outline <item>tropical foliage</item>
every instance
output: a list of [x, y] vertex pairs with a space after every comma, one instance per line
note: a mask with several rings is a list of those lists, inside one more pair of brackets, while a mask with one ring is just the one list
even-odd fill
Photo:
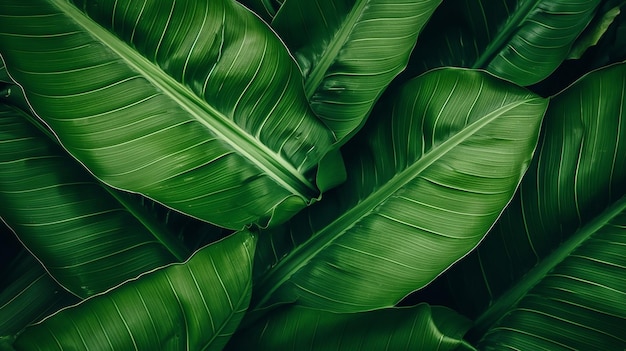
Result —
[[0, 276], [0, 350], [301, 350], [626, 350], [626, 127], [626, 1], [610, 0], [185, 0], [4, 0], [0, 6], [0, 206], [2, 238]]

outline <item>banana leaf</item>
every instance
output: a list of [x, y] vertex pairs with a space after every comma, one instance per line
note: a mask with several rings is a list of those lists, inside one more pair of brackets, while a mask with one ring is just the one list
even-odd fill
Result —
[[189, 253], [184, 246], [132, 201], [127, 195], [108, 188], [98, 182], [46, 135], [28, 122], [23, 112], [7, 105], [0, 106], [0, 216], [16, 233], [20, 240], [45, 266], [48, 271], [67, 289], [78, 296], [83, 297], [102, 291], [151, 269], [176, 261], [182, 261], [188, 257]]
[[445, 275], [452, 291], [464, 291], [455, 295], [461, 312], [471, 317], [477, 317], [504, 293], [513, 286], [533, 267], [542, 263], [547, 255], [558, 247], [575, 232], [626, 193], [626, 148], [623, 142], [626, 138], [626, 85], [626, 64], [617, 64], [588, 75], [560, 94], [552, 98], [545, 120], [540, 140], [539, 151], [512, 202], [487, 237], [476, 250]]
[[[527, 350], [620, 350], [626, 349], [626, 270], [626, 196], [587, 226], [583, 228], [564, 243], [528, 274], [525, 279], [499, 301], [517, 302], [506, 307], [497, 304], [486, 311], [486, 315], [493, 312], [500, 317], [487, 331], [477, 345], [481, 351], [506, 349]], [[486, 326], [481, 323], [475, 327], [481, 328]]]
[[456, 350], [475, 350], [472, 346], [462, 340], [462, 336], [472, 323], [468, 320], [448, 309], [440, 307], [431, 307], [425, 303], [414, 307], [381, 309], [368, 312], [340, 314], [296, 306], [273, 311], [270, 317], [251, 328], [235, 334], [227, 346], [226, 350], [362, 350], [426, 350], [433, 351]]
[[41, 264], [28, 252], [23, 249], [9, 266], [7, 275], [0, 282], [0, 334], [0, 338], [11, 338], [28, 325], [39, 321], [48, 315], [55, 312], [64, 307], [78, 302], [77, 298], [63, 289], [45, 270]]
[[[625, 290], [623, 253], [624, 242], [623, 223], [624, 200], [618, 200], [626, 194], [626, 146], [623, 142], [626, 138], [626, 64], [618, 64], [591, 73], [552, 99], [542, 133], [538, 154], [525, 177], [516, 196], [499, 221], [477, 250], [456, 265], [444, 277], [457, 302], [458, 311], [477, 320], [473, 333], [477, 339], [510, 312], [529, 308], [524, 301], [545, 300], [547, 304], [533, 306], [532, 316], [522, 317], [518, 322], [526, 325], [533, 318], [544, 315], [538, 325], [550, 319], [551, 330], [561, 317], [578, 336], [556, 329], [550, 340], [584, 349], [584, 343], [622, 343], [623, 337], [613, 332], [613, 326], [626, 327], [622, 313]], [[602, 309], [607, 300], [613, 299], [608, 310]], [[619, 348], [597, 346], [606, 350]], [[588, 274], [595, 275], [590, 281]], [[493, 327], [499, 330], [507, 327]]]
[[96, 295], [72, 307], [65, 309], [26, 329], [15, 341], [15, 350], [91, 350], [95, 349], [122, 350], [221, 350], [237, 327], [250, 300], [252, 258], [254, 254], [254, 236], [244, 231], [199, 250], [185, 263], [171, 265], [145, 274], [136, 279], [129, 281], [103, 294]]
[[288, 0], [279, 10], [271, 24], [295, 56], [305, 78], [305, 93], [313, 109], [339, 139], [344, 139], [361, 127], [378, 98], [395, 76], [405, 68], [418, 36], [441, 0], [314, 0], [310, 1]]
[[549, 76], [567, 57], [573, 44], [592, 19], [601, 0], [575, 1], [563, 0], [450, 0], [444, 2], [424, 31], [411, 59], [412, 74], [443, 66], [455, 66], [486, 69], [497, 76], [523, 86], [531, 85], [540, 81]]
[[547, 105], [547, 100], [483, 72], [451, 68], [432, 71], [407, 83], [401, 90], [392, 94], [395, 100], [380, 105], [374, 113], [374, 120], [353, 143], [346, 145], [348, 182], [326, 194], [324, 202], [313, 206], [297, 215], [284, 226], [261, 233], [252, 306], [256, 309], [282, 302], [296, 301], [300, 305], [340, 312], [352, 312], [392, 306], [410, 292], [426, 285], [478, 244], [511, 199], [532, 157], [537, 141], [540, 124]]
[[[77, 1], [75, 6], [63, 0], [9, 1], [0, 6], [0, 49], [10, 75], [24, 89], [27, 99], [39, 117], [49, 125], [65, 148], [103, 182], [117, 188], [140, 193], [184, 213], [221, 226], [237, 230], [249, 223], [257, 223], [263, 226], [286, 219], [319, 195], [315, 182], [315, 168], [334, 142], [334, 136], [313, 113], [307, 103], [297, 65], [279, 39], [261, 20], [240, 5], [229, 0], [199, 1], [163, 1], [138, 4], [130, 0], [89, 2]], [[330, 177], [333, 173], [319, 171]]]

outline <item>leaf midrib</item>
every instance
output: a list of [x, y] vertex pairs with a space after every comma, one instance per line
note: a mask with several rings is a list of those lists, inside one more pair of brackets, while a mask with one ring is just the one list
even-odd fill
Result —
[[481, 337], [489, 328], [512, 309], [522, 298], [554, 269], [557, 265], [561, 263], [588, 240], [592, 238], [594, 234], [607, 224], [614, 218], [626, 210], [626, 196], [624, 196], [579, 230], [567, 240], [563, 242], [551, 253], [542, 260], [514, 285], [502, 295], [483, 312], [476, 320], [472, 329], [471, 333]]
[[303, 267], [340, 237], [363, 218], [369, 215], [378, 206], [435, 162], [441, 158], [475, 133], [503, 114], [519, 106], [542, 98], [533, 98], [514, 102], [496, 109], [481, 119], [473, 123], [423, 156], [413, 164], [396, 175], [372, 193], [364, 200], [325, 227], [306, 242], [298, 247], [287, 256], [278, 262], [274, 269], [270, 270], [257, 286], [257, 291], [264, 292], [254, 307], [261, 307], [270, 300], [274, 292], [278, 289]]
[[[253, 137], [212, 106], [198, 97], [186, 87], [163, 71], [149, 60], [132, 49], [125, 43], [99, 25], [70, 3], [62, 0], [52, 0], [55, 6], [63, 13], [69, 17], [86, 32], [115, 53], [144, 78], [174, 101], [199, 123], [206, 127], [251, 163], [265, 172], [276, 182], [293, 194], [307, 200], [317, 196], [317, 189], [292, 165], [278, 154]], [[214, 118], [202, 118], [207, 115]]]
[[[305, 95], [309, 101], [323, 80], [328, 69], [336, 60], [338, 54], [348, 40], [357, 21], [362, 15], [369, 0], [363, 0], [356, 3], [346, 17], [339, 28], [333, 36], [330, 43], [326, 48], [318, 61], [314, 66], [305, 81]], [[306, 0], [309, 1], [317, 1], [315, 0]]]
[[521, 22], [522, 24], [536, 8], [541, 0], [535, 0], [533, 1], [528, 1], [523, 4], [507, 22], [505, 27], [501, 30], [498, 31], [496, 37], [490, 42], [482, 53], [478, 58], [472, 67], [473, 69], [483, 68], [487, 68], [493, 59], [508, 43], [517, 31]]

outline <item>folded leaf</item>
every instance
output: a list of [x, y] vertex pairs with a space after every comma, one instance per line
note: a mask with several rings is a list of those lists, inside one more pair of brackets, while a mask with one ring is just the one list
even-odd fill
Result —
[[73, 307], [60, 311], [38, 324], [27, 328], [15, 341], [16, 350], [88, 350], [99, 349], [124, 350], [221, 350], [237, 327], [248, 305], [251, 285], [251, 263], [254, 252], [254, 239], [249, 232], [241, 232], [224, 240], [199, 250], [184, 264], [174, 264], [141, 276], [137, 279], [129, 281], [104, 294], [94, 296]]
[[579, 231], [548, 256], [501, 300], [522, 300], [515, 305], [499, 311], [495, 304], [492, 309], [501, 317], [487, 332], [478, 344], [480, 350], [619, 350], [626, 349], [626, 271], [626, 256], [623, 251], [626, 246], [626, 198], [622, 198], [616, 205], [599, 216], [591, 223]]
[[305, 93], [314, 111], [335, 133], [339, 139], [345, 138], [362, 125], [379, 96], [396, 75], [404, 69], [420, 32], [441, 0], [313, 0], [309, 1], [287, 0], [273, 20], [272, 25], [294, 54], [305, 77]]
[[348, 169], [348, 182], [326, 195], [325, 200], [298, 214], [283, 227], [261, 233], [257, 279], [252, 304], [257, 307], [296, 300], [298, 304], [336, 311], [361, 311], [393, 305], [410, 292], [424, 286], [476, 246], [495, 221], [513, 195], [530, 161], [537, 141], [539, 126], [548, 102], [525, 90], [481, 72], [461, 69], [441, 69], [426, 74], [406, 84], [389, 105], [380, 105], [374, 115], [375, 119], [345, 151]]
[[427, 350], [432, 351], [455, 350], [475, 350], [471, 346], [462, 340], [462, 335], [471, 323], [463, 317], [448, 309], [421, 304], [411, 308], [394, 308], [358, 313], [337, 314], [330, 312], [300, 307], [291, 307], [272, 312], [270, 316], [253, 327], [236, 334], [228, 345], [226, 350], [302, 350], [306, 349], [315, 350]]
[[415, 73], [442, 66], [457, 66], [486, 69], [497, 76], [523, 86], [534, 84], [549, 76], [566, 58], [574, 42], [593, 17], [600, 0], [578, 1], [560, 0], [450, 0], [444, 2], [425, 29], [411, 59]]
[[332, 134], [315, 116], [307, 104], [297, 66], [281, 42], [261, 20], [238, 4], [229, 0], [136, 2], [131, 0], [87, 2], [76, 1], [76, 7], [64, 0], [4, 1], [0, 11], [0, 48], [10, 74], [23, 88], [33, 109], [54, 131], [65, 148], [104, 182], [115, 187], [143, 194], [187, 214], [234, 230], [253, 222], [263, 225], [284, 220], [319, 195], [314, 183], [314, 169], [334, 141]]
[[446, 274], [447, 283], [457, 299], [460, 312], [471, 317], [479, 317], [485, 328], [499, 317], [498, 313], [485, 314], [487, 309], [496, 303], [507, 290], [514, 289], [532, 267], [543, 264], [547, 256], [584, 225], [595, 218], [607, 207], [626, 193], [626, 143], [626, 64], [619, 64], [590, 74], [553, 98], [548, 109], [537, 155], [522, 183], [518, 193], [493, 229], [477, 249]]
[[188, 257], [188, 251], [157, 222], [141, 211], [126, 195], [107, 188], [97, 181], [50, 139], [27, 122], [22, 112], [6, 105], [0, 106], [0, 216], [16, 233], [22, 243], [43, 263], [48, 271], [66, 288], [78, 296], [84, 297], [102, 291], [144, 272], [178, 260], [182, 261]]

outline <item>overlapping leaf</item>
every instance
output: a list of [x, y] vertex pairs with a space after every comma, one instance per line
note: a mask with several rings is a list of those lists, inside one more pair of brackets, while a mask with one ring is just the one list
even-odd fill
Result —
[[249, 232], [241, 232], [224, 240], [201, 249], [183, 264], [175, 264], [143, 275], [138, 279], [130, 281], [104, 294], [94, 296], [73, 307], [60, 311], [40, 323], [26, 329], [15, 342], [16, 350], [88, 350], [99, 349], [122, 350], [221, 350], [237, 327], [247, 307], [250, 298], [252, 259], [254, 252], [254, 239]]
[[600, 0], [581, 1], [561, 0], [450, 0], [445, 2], [436, 13], [417, 45], [414, 56], [411, 60], [416, 72], [422, 72], [435, 67], [452, 66], [483, 68], [498, 76], [524, 86], [536, 83], [550, 75], [566, 58], [572, 45], [593, 17]]
[[[485, 351], [506, 349], [517, 350], [622, 350], [626, 348], [626, 271], [626, 198], [622, 198], [615, 206], [597, 217], [595, 221], [578, 232], [549, 256], [538, 266], [510, 293], [511, 297], [503, 297], [502, 300], [516, 301], [521, 298], [520, 302], [501, 311], [493, 307], [496, 314], [502, 316], [487, 332], [476, 346]], [[523, 289], [536, 284], [528, 292]]]
[[0, 282], [0, 337], [12, 337], [29, 324], [40, 321], [44, 317], [78, 301], [76, 297], [67, 292], [54, 280], [50, 276], [31, 254], [23, 250], [7, 268], [9, 268], [8, 274]]
[[235, 335], [227, 347], [230, 350], [301, 350], [305, 349], [318, 350], [427, 350], [432, 351], [455, 350], [475, 350], [471, 346], [462, 340], [462, 335], [472, 323], [450, 310], [438, 307], [432, 308], [424, 303], [411, 308], [394, 308], [377, 310], [368, 312], [340, 314], [296, 306], [273, 312], [270, 316], [253, 327]]
[[[548, 110], [537, 155], [521, 185], [518, 193], [484, 242], [471, 254], [446, 274], [449, 286], [456, 296], [461, 313], [473, 317], [481, 315], [490, 306], [496, 303], [507, 290], [513, 289], [532, 267], [542, 264], [548, 254], [557, 248], [576, 231], [595, 217], [626, 192], [626, 91], [626, 64], [619, 64], [590, 74], [560, 94], [554, 97]], [[481, 324], [488, 325], [496, 320], [500, 312], [481, 317]]]
[[331, 128], [340, 139], [349, 135], [363, 124], [373, 105], [392, 79], [404, 69], [420, 32], [441, 0], [412, 0], [408, 1], [388, 0], [314, 0], [308, 1], [288, 0], [280, 9], [273, 21], [272, 25], [296, 57], [305, 79], [305, 93], [317, 115]]
[[259, 307], [294, 300], [303, 305], [338, 311], [359, 311], [393, 305], [408, 293], [425, 285], [474, 247], [483, 237], [509, 201], [530, 161], [537, 141], [539, 126], [548, 102], [523, 89], [497, 79], [483, 72], [460, 69], [443, 69], [428, 73], [406, 84], [393, 102], [376, 110], [376, 119], [345, 152], [348, 163], [348, 181], [325, 197], [324, 201], [297, 215], [284, 227], [262, 233], [257, 266], [259, 270], [253, 305]]
[[54, 131], [66, 149], [82, 162], [98, 177], [112, 186], [144, 194], [180, 211], [235, 230], [253, 221], [262, 225], [287, 218], [319, 194], [314, 183], [314, 169], [334, 141], [332, 134], [312, 113], [303, 94], [299, 70], [284, 46], [269, 28], [253, 14], [231, 0], [143, 2], [130, 0], [123, 1], [75, 2], [77, 7], [63, 0], [12, 1], [5, 1], [0, 9], [0, 49], [10, 74], [23, 87], [34, 110]]
[[106, 188], [98, 182], [51, 140], [28, 123], [20, 111], [6, 105], [0, 106], [0, 215], [16, 233], [23, 244], [44, 264], [47, 269], [62, 285], [75, 294], [83, 297], [102, 291], [151, 269], [179, 260], [184, 260], [188, 254], [184, 247], [132, 203], [125, 195]]

